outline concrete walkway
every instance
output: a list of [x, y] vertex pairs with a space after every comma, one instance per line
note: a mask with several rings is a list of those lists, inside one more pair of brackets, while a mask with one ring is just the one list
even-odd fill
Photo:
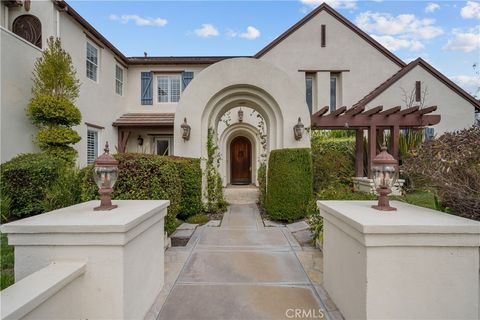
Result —
[[[320, 319], [320, 309], [327, 313], [326, 296], [322, 297], [322, 292], [317, 283], [312, 282], [300, 260], [312, 253], [304, 252], [286, 228], [275, 227], [265, 228], [255, 204], [249, 203], [242, 198], [243, 204], [232, 204], [223, 219], [221, 227], [202, 227], [184, 250], [172, 248], [168, 250], [166, 267], [170, 269], [170, 277], [167, 269], [166, 290], [157, 300], [150, 315], [158, 314], [157, 319], [173, 320], [204, 319], [214, 320], [220, 319], [291, 319], [296, 309], [303, 310], [307, 313], [299, 319]], [[176, 281], [172, 281], [177, 273]]]

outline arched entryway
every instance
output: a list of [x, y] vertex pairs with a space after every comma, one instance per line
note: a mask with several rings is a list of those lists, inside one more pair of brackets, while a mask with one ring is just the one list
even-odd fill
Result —
[[231, 170], [230, 168], [231, 179], [230, 177], [231, 184], [238, 185], [244, 185], [252, 183], [252, 147], [249, 139], [242, 136], [238, 136], [231, 141], [230, 148], [230, 158]]

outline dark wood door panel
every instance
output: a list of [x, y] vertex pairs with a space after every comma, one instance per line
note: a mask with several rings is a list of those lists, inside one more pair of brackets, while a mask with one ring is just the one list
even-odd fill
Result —
[[251, 183], [251, 143], [247, 138], [243, 137], [237, 137], [232, 140], [231, 145], [231, 152], [230, 156], [231, 164], [231, 184], [247, 184]]

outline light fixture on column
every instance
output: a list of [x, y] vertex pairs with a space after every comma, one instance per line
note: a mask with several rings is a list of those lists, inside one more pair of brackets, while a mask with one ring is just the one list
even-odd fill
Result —
[[117, 179], [118, 175], [118, 161], [114, 157], [109, 154], [109, 149], [108, 142], [106, 142], [103, 154], [97, 158], [95, 162], [94, 173], [94, 179], [99, 189], [100, 199], [101, 199], [100, 206], [94, 208], [95, 211], [104, 211], [111, 210], [118, 207], [117, 205], [113, 205], [111, 199], [110, 195], [113, 191], [113, 187]]
[[238, 112], [238, 120], [239, 122], [243, 122], [243, 119], [244, 113], [241, 107], [240, 108]]
[[140, 134], [137, 139], [137, 142], [139, 146], [142, 146], [144, 142], [144, 140], [142, 136]]
[[182, 133], [182, 137], [184, 141], [188, 141], [190, 137], [191, 129], [190, 124], [189, 126], [185, 117], [184, 120], [184, 121], [182, 125], [181, 124]]
[[389, 203], [388, 195], [392, 192], [391, 189], [396, 181], [398, 176], [397, 169], [397, 165], [398, 163], [393, 156], [388, 153], [386, 145], [384, 143], [379, 154], [372, 160], [372, 168], [373, 180], [375, 188], [379, 195], [378, 204], [372, 206], [372, 208], [383, 211], [393, 211], [398, 210], [390, 206]]
[[305, 128], [304, 127], [303, 122], [302, 124], [301, 119], [299, 116], [298, 121], [298, 122], [293, 128], [295, 140], [301, 140], [304, 133]]

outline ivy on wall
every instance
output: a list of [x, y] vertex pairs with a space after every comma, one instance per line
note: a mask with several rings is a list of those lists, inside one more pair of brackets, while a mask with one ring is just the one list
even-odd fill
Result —
[[213, 128], [208, 128], [207, 149], [207, 157], [205, 173], [206, 177], [206, 197], [207, 201], [206, 206], [206, 211], [210, 213], [214, 213], [225, 212], [227, 203], [224, 198], [223, 189], [223, 185], [221, 177], [218, 171], [221, 159], [218, 152], [218, 147], [214, 141], [215, 135]]

